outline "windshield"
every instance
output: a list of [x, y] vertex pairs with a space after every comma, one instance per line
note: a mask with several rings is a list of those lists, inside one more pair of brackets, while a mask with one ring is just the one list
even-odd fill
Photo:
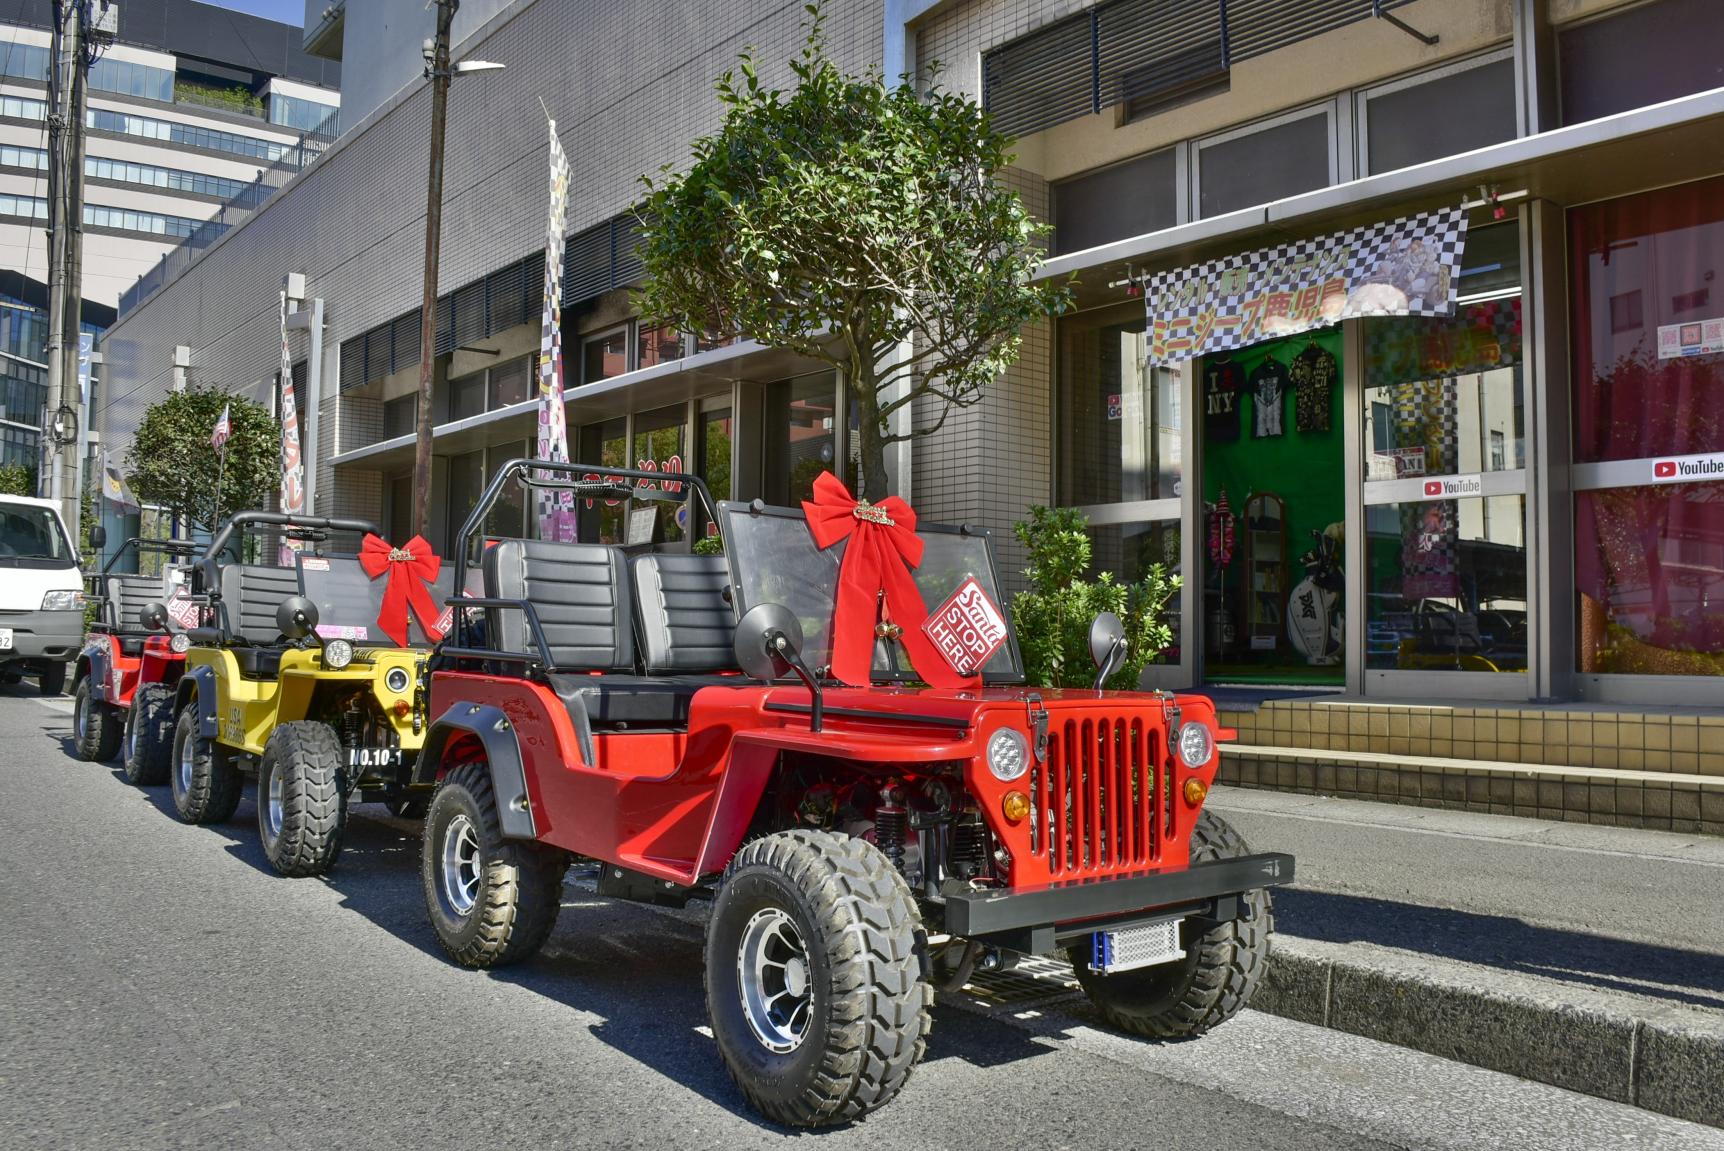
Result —
[[[796, 615], [804, 632], [803, 658], [811, 668], [822, 669], [831, 663], [831, 629], [842, 543], [824, 551], [816, 547], [801, 511], [729, 502], [719, 504], [726, 549], [739, 614], [761, 603], [780, 603]], [[930, 613], [973, 577], [1009, 620], [985, 532], [921, 523], [917, 531], [924, 544], [923, 561], [912, 574]], [[1022, 682], [1022, 669], [1014, 637], [1010, 636], [982, 670], [987, 682]], [[898, 645], [881, 643], [875, 648], [874, 675], [881, 680], [917, 679]]]
[[15, 566], [74, 566], [75, 560], [57, 516], [51, 509], [28, 504], [0, 503], [0, 564]]

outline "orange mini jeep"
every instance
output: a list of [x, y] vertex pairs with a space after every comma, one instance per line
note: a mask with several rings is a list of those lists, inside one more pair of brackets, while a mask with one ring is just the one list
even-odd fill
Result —
[[[1022, 954], [1064, 954], [1108, 1021], [1145, 1037], [1196, 1036], [1239, 1012], [1263, 978], [1272, 927], [1269, 887], [1293, 879], [1291, 856], [1251, 853], [1224, 820], [1202, 809], [1218, 763], [1214, 705], [1202, 696], [1026, 688], [985, 531], [917, 524], [902, 501], [860, 505], [829, 480], [809, 512], [849, 537], [820, 547], [802, 510], [712, 501], [697, 477], [516, 460], [499, 471], [465, 525], [455, 584], [470, 553], [481, 557], [484, 597], [470, 600], [432, 664], [430, 726], [414, 782], [439, 782], [424, 826], [422, 872], [428, 911], [440, 944], [459, 964], [485, 968], [529, 957], [550, 934], [571, 860], [596, 862], [600, 894], [651, 901], [711, 898], [705, 977], [710, 1026], [732, 1077], [753, 1106], [775, 1121], [809, 1126], [857, 1118], [896, 1096], [923, 1053], [932, 994]], [[722, 557], [539, 539], [478, 540], [491, 505], [530, 470], [581, 500], [699, 502], [722, 531]], [[902, 596], [906, 574], [935, 621], [998, 633], [978, 675], [920, 665], [931, 649], [905, 634], [920, 623]], [[1120, 654], [1119, 620], [1104, 616], [1091, 631], [1103, 682]], [[860, 642], [864, 683], [834, 678]]]

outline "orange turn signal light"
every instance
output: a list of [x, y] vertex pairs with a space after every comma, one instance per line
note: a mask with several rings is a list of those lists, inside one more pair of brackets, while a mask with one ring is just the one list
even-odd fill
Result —
[[1010, 790], [1003, 795], [1001, 807], [1004, 818], [1013, 823], [1020, 822], [1028, 816], [1030, 811], [1030, 804], [1026, 795], [1020, 791]]
[[1207, 785], [1200, 779], [1195, 777], [1187, 780], [1184, 785], [1183, 792], [1185, 802], [1192, 807], [1197, 807], [1202, 804], [1206, 797], [1208, 789]]
[[405, 718], [411, 711], [411, 703], [405, 699], [399, 699], [393, 705], [393, 710], [395, 715], [399, 718]]

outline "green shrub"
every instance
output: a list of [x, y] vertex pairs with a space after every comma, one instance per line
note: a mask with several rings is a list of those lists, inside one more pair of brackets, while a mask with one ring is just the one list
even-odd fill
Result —
[[1180, 587], [1180, 577], [1159, 564], [1150, 566], [1140, 581], [1123, 585], [1108, 571], [1091, 580], [1084, 578], [1091, 567], [1092, 547], [1084, 514], [1073, 509], [1051, 509], [1033, 506], [1029, 520], [1015, 524], [1014, 532], [1029, 552], [1030, 566], [1025, 572], [1031, 587], [1014, 598], [1010, 609], [1029, 684], [1046, 687], [1092, 687], [1096, 671], [1089, 649], [1088, 632], [1095, 617], [1106, 610], [1118, 614], [1125, 626], [1127, 646], [1124, 664], [1105, 686], [1111, 689], [1136, 689], [1143, 668], [1156, 660], [1173, 639], [1173, 629], [1165, 618], [1166, 607]]
[[0, 465], [0, 494], [27, 496], [35, 496], [36, 477], [34, 469], [22, 464]]

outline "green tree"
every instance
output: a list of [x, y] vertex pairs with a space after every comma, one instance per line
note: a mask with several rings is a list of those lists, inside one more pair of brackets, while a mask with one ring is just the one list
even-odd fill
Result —
[[[139, 499], [213, 529], [218, 517], [266, 506], [270, 494], [279, 487], [279, 428], [266, 408], [248, 399], [213, 388], [190, 385], [184, 391], [173, 393], [147, 410], [127, 454], [130, 484]], [[211, 435], [225, 405], [229, 407], [232, 434], [225, 447], [225, 464], [211, 445]], [[219, 511], [216, 502], [218, 476], [221, 483]]]
[[0, 494], [30, 496], [35, 494], [36, 477], [33, 469], [23, 464], [0, 465]]
[[1143, 579], [1131, 584], [1118, 583], [1111, 572], [1102, 572], [1093, 582], [1084, 578], [1091, 566], [1092, 548], [1084, 515], [1075, 509], [1053, 509], [1032, 507], [1030, 520], [1015, 524], [1014, 532], [1027, 549], [1031, 563], [1025, 574], [1031, 587], [1014, 598], [1010, 609], [1029, 684], [1047, 687], [1090, 687], [1096, 674], [1088, 642], [1089, 627], [1100, 612], [1112, 611], [1123, 620], [1127, 654], [1121, 667], [1105, 686], [1117, 690], [1136, 690], [1141, 673], [1174, 639], [1166, 608], [1181, 585], [1180, 577], [1158, 563], [1147, 568]]
[[[642, 178], [648, 191], [638, 210], [644, 231], [639, 250], [646, 269], [642, 306], [649, 319], [688, 330], [728, 332], [825, 363], [842, 371], [857, 410], [863, 497], [875, 501], [886, 496], [885, 445], [939, 429], [953, 410], [969, 405], [1016, 357], [1024, 324], [1064, 310], [1068, 288], [1030, 279], [1041, 263], [1044, 228], [996, 176], [1011, 160], [1008, 138], [993, 130], [977, 102], [931, 83], [919, 94], [909, 82], [890, 84], [877, 72], [847, 76], [826, 57], [819, 5], [808, 5], [813, 27], [799, 58], [789, 63], [797, 82], [788, 92], [764, 86], [751, 53], [715, 84], [726, 118], [717, 133], [694, 142], [690, 168]], [[937, 415], [910, 433], [893, 433], [891, 416], [926, 396]]]

